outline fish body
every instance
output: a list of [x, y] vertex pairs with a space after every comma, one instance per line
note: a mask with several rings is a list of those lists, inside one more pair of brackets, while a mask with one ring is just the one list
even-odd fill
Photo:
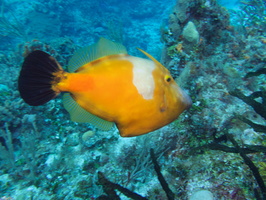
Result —
[[[51, 98], [62, 92], [67, 92], [63, 99], [64, 105], [70, 114], [72, 120], [79, 122], [89, 122], [104, 130], [110, 129], [115, 122], [121, 136], [127, 137], [141, 135], [150, 132], [168, 124], [173, 121], [186, 109], [190, 106], [191, 102], [190, 98], [179, 87], [175, 82], [167, 69], [147, 53], [140, 50], [151, 59], [146, 59], [132, 56], [127, 54], [123, 46], [117, 44], [105, 39], [101, 39], [95, 46], [88, 48], [89, 52], [97, 52], [92, 56], [83, 57], [90, 54], [78, 53], [70, 62], [70, 72], [65, 72], [52, 57], [45, 53], [35, 52], [35, 54], [44, 54], [35, 56], [44, 58], [46, 64], [38, 64], [42, 66], [55, 61], [58, 68], [51, 72], [50, 85], [50, 92], [55, 94]], [[23, 83], [23, 76], [27, 75], [22, 71], [19, 80], [19, 85], [21, 96], [26, 101], [31, 97], [23, 96], [24, 87], [33, 83]], [[25, 60], [23, 66], [27, 68], [28, 64], [34, 55], [30, 55]], [[28, 104], [34, 104], [29, 100]], [[107, 46], [111, 47], [109, 50]], [[39, 61], [43, 59], [38, 58]]]

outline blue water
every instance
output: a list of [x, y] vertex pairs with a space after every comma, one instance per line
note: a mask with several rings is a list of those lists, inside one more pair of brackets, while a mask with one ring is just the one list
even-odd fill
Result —
[[15, 30], [17, 35], [9, 34], [4, 38], [1, 38], [4, 45], [0, 47], [4, 49], [13, 43], [30, 41], [36, 39], [45, 42], [60, 37], [66, 37], [71, 39], [76, 45], [85, 46], [95, 42], [100, 37], [104, 37], [121, 42], [133, 52], [136, 53], [135, 47], [144, 49], [159, 58], [162, 45], [160, 41], [160, 26], [167, 18], [175, 1], [171, 0], [166, 3], [160, 0], [154, 1], [143, 1], [138, 2], [130, 1], [126, 2], [120, 1], [102, 1], [94, 0], [90, 1], [48, 1], [2, 1], [3, 17], [19, 30]]
[[[233, 118], [236, 113], [261, 125], [266, 126], [265, 119], [239, 98], [233, 97], [229, 92], [237, 87], [247, 96], [257, 91], [265, 90], [265, 75], [244, 79], [245, 74], [265, 67], [266, 38], [265, 13], [265, 2], [261, 0], [242, 1], [238, 0], [220, 0], [216, 1], [224, 8], [225, 13], [218, 13], [221, 9], [212, 8], [214, 0], [188, 1], [182, 0], [135, 0], [131, 1], [115, 0], [0, 0], [0, 70], [0, 200], [77, 200], [86, 199], [93, 200], [108, 193], [98, 184], [99, 178], [98, 172], [102, 172], [107, 179], [143, 196], [150, 200], [164, 200], [168, 199], [155, 171], [149, 151], [153, 148], [163, 176], [175, 195], [175, 199], [186, 199], [195, 200], [201, 191], [209, 200], [228, 199], [256, 199], [254, 191], [260, 188], [249, 168], [238, 154], [206, 149], [191, 155], [190, 151], [196, 147], [217, 142], [231, 149], [235, 147], [223, 137], [227, 131], [234, 136], [240, 146], [255, 145], [265, 146], [265, 133], [238, 119]], [[183, 113], [177, 121], [154, 132], [142, 136], [130, 138], [121, 138], [117, 130], [103, 132], [88, 124], [72, 122], [62, 104], [61, 96], [40, 107], [32, 107], [23, 102], [17, 90], [17, 80], [24, 57], [31, 51], [39, 49], [52, 54], [64, 68], [75, 51], [80, 48], [94, 43], [101, 37], [120, 43], [126, 47], [130, 55], [144, 57], [136, 48], [141, 48], [163, 63], [170, 71], [175, 73], [177, 82], [191, 96], [193, 103], [191, 109]], [[184, 22], [172, 21], [178, 14], [175, 7], [178, 2], [191, 3], [204, 2], [195, 10], [190, 10], [183, 15], [190, 16]], [[183, 31], [189, 22], [193, 22], [197, 30], [191, 31], [199, 35], [194, 46], [186, 42]], [[250, 157], [261, 173], [265, 182], [265, 153], [254, 154]], [[131, 199], [119, 192], [115, 189], [116, 193], [122, 200]], [[261, 98], [254, 98], [259, 104], [265, 101]], [[211, 12], [202, 13], [204, 9]]]

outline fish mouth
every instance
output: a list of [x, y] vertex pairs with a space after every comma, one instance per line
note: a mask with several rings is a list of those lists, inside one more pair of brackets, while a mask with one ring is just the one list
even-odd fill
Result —
[[181, 90], [183, 98], [183, 102], [185, 103], [186, 107], [186, 109], [189, 109], [192, 105], [192, 101], [190, 97], [185, 91]]
[[189, 109], [191, 107], [192, 103], [192, 101], [189, 95], [182, 89], [177, 85], [176, 87], [177, 93], [177, 98], [179, 98], [185, 107], [185, 109]]

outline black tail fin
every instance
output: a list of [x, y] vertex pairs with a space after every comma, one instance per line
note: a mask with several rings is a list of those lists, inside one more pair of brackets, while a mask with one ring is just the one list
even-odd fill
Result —
[[18, 89], [23, 100], [30, 105], [35, 106], [41, 105], [47, 102], [56, 97], [58, 93], [52, 90], [52, 82], [55, 78], [53, 74], [54, 73], [63, 69], [61, 67], [53, 57], [42, 51], [38, 50], [29, 54], [25, 59], [21, 69], [18, 81]]

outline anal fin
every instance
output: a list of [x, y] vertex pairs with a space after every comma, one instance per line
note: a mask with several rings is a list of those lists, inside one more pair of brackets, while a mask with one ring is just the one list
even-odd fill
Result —
[[90, 113], [84, 109], [73, 99], [69, 93], [65, 93], [63, 97], [63, 104], [65, 108], [70, 114], [71, 120], [75, 122], [85, 123], [84, 122], [90, 123], [100, 129], [106, 131], [111, 130], [114, 125], [114, 123], [102, 119]]

